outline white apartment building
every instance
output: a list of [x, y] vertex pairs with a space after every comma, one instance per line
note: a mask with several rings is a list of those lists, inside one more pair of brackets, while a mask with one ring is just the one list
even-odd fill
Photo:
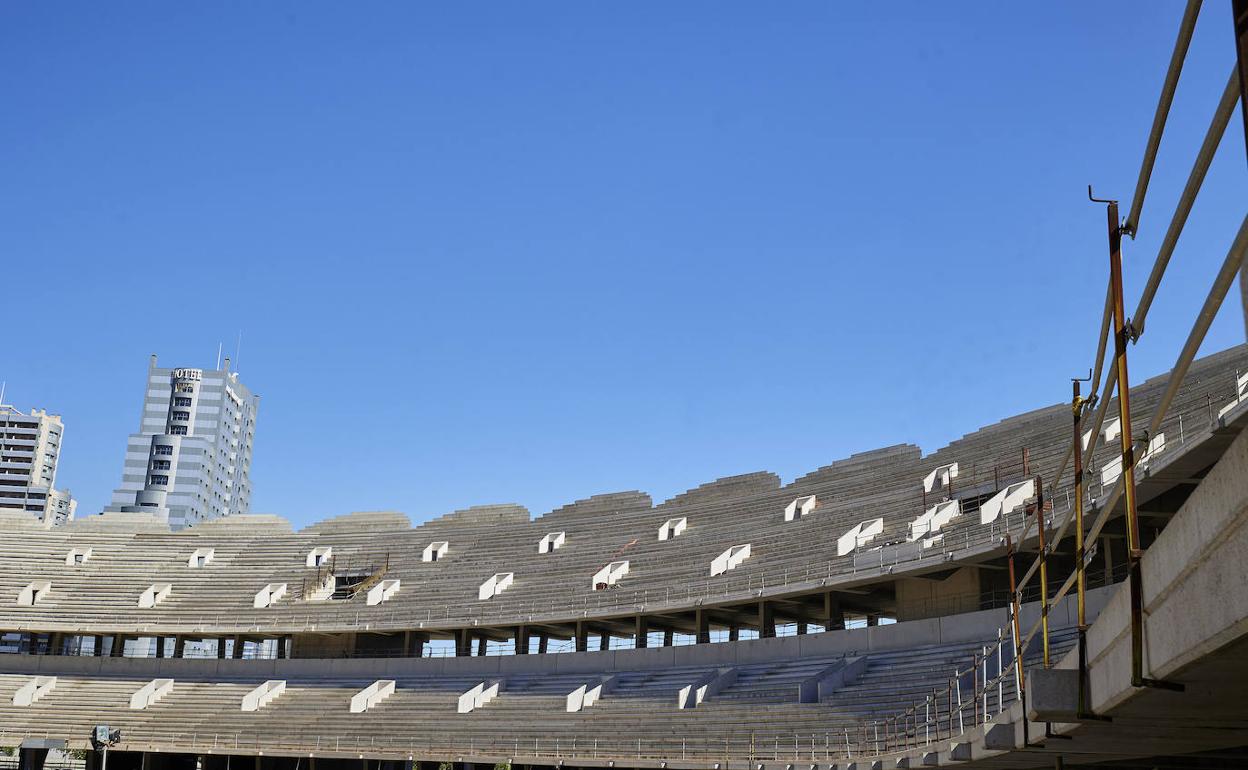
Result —
[[72, 519], [76, 508], [76, 502], [68, 490], [57, 490], [54, 485], [64, 432], [61, 417], [36, 408], [25, 414], [10, 405], [0, 404], [0, 510], [27, 512], [49, 527]]

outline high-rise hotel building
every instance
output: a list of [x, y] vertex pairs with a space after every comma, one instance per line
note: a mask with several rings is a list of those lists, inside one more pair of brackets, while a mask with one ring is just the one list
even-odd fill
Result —
[[21, 511], [34, 516], [48, 526], [60, 524], [73, 518], [76, 502], [67, 490], [57, 490], [54, 486], [64, 429], [60, 416], [38, 409], [24, 413], [9, 405], [0, 404], [0, 510]]
[[149, 512], [177, 529], [219, 517], [250, 512], [251, 489], [249, 474], [259, 401], [230, 369], [228, 357], [222, 369], [158, 368], [156, 357], [152, 356], [148, 371], [140, 429], [129, 437], [121, 486], [115, 490], [108, 511]]

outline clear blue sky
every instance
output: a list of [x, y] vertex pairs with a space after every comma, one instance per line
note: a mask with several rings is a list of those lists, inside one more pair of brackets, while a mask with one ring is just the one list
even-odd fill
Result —
[[[930, 451], [979, 425], [1069, 397], [1068, 378], [1090, 365], [1106, 274], [1104, 211], [1084, 199], [1090, 181], [1102, 195], [1129, 199], [1182, 6], [1177, 2], [890, 4], [720, 3], [227, 3], [5, 3], [0, 10], [0, 240], [6, 334], [0, 362], [10, 401], [63, 413], [68, 428], [59, 480], [80, 498], [79, 516], [100, 511], [120, 476], [126, 435], [136, 429], [148, 354], [168, 365], [210, 366], [242, 329], [241, 376], [262, 398], [253, 471], [255, 508], [303, 523], [352, 510], [400, 509], [417, 520], [474, 504], [516, 501], [537, 514], [590, 494], [641, 488], [659, 500], [719, 476], [768, 469], [788, 479], [854, 452], [910, 440]], [[1248, 181], [1238, 112], [1138, 345], [1133, 370], [1141, 376], [1169, 368], [1242, 216]], [[1211, 3], [1199, 24], [1137, 241], [1126, 245], [1132, 305], [1234, 59], [1229, 9]], [[1242, 322], [1235, 307], [1218, 318], [1207, 351], [1243, 341]]]

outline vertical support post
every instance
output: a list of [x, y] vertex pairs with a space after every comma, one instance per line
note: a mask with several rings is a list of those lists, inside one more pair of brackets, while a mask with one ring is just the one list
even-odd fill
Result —
[[635, 631], [634, 636], [636, 648], [641, 649], [647, 648], [649, 631], [647, 619], [644, 615], [638, 614], [635, 619]]
[[1142, 608], [1142, 591], [1139, 560], [1141, 555], [1138, 513], [1136, 509], [1133, 436], [1130, 409], [1130, 387], [1126, 347], [1129, 334], [1125, 321], [1122, 277], [1121, 234], [1117, 201], [1109, 201], [1107, 207], [1107, 219], [1110, 253], [1110, 275], [1113, 311], [1114, 342], [1120, 426], [1120, 445], [1128, 546], [1127, 550], [1130, 590], [1132, 669], [1132, 686], [1138, 687], [1143, 685]]
[[1077, 705], [1077, 713], [1082, 715], [1088, 712], [1086, 685], [1087, 676], [1086, 659], [1086, 555], [1084, 527], [1084, 479], [1081, 416], [1083, 404], [1079, 379], [1072, 379], [1073, 459], [1073, 468], [1075, 491], [1076, 586], [1077, 590], [1078, 665], [1079, 675]]
[[1006, 534], [1006, 540], [1008, 571], [1011, 599], [1011, 610], [1010, 615], [1017, 689], [1019, 700], [1025, 703], [1025, 675], [1019, 657], [1021, 642], [1020, 600], [1017, 588], [1015, 565], [1015, 550], [1010, 536]]
[[[1248, 155], [1248, 0], [1231, 0], [1239, 76], [1241, 113], [1244, 120], [1245, 140], [1245, 151]], [[1246, 335], [1248, 332], [1248, 260], [1241, 266], [1240, 277], [1241, 298], [1244, 315]]]
[[1038, 475], [1035, 479], [1037, 494], [1035, 506], [1038, 534], [1040, 587], [1043, 652], [1043, 665], [1045, 669], [1050, 668], [1049, 601], [1048, 573], [1047, 568], [1048, 552], [1046, 540], [1044, 509], [1044, 491], [1042, 478]]

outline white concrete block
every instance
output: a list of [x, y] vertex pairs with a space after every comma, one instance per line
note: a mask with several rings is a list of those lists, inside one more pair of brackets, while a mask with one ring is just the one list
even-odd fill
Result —
[[449, 543], [445, 541], [435, 541], [426, 546], [422, 554], [422, 562], [434, 562], [445, 556], [449, 549]]
[[910, 533], [907, 539], [912, 542], [921, 538], [928, 537], [935, 534], [946, 524], [953, 519], [961, 515], [961, 500], [954, 499], [934, 505], [913, 521], [910, 525]]
[[542, 554], [548, 553], [561, 548], [564, 544], [566, 537], [566, 533], [561, 531], [547, 534], [539, 542], [539, 553]]
[[131, 710], [143, 710], [154, 704], [172, 691], [174, 683], [174, 679], [154, 679], [132, 694], [129, 705]]
[[74, 548], [69, 550], [66, 556], [65, 563], [68, 566], [74, 566], [80, 564], [84, 564], [88, 562], [92, 555], [93, 549], [89, 547], [87, 548]]
[[958, 462], [948, 464], [939, 466], [931, 471], [924, 477], [923, 484], [925, 492], [929, 493], [937, 489], [941, 489], [946, 487], [950, 484], [951, 480], [958, 477], [959, 471]]
[[817, 497], [815, 494], [796, 498], [787, 505], [784, 512], [784, 520], [788, 522], [807, 515], [814, 511], [817, 505]]
[[736, 568], [741, 563], [751, 556], [751, 544], [743, 544], [730, 547], [712, 561], [710, 568], [710, 576], [716, 576]]
[[497, 573], [484, 582], [479, 588], [479, 592], [478, 596], [479, 600], [486, 600], [498, 595], [511, 586], [514, 579], [514, 573], [509, 572], [505, 573]]
[[1011, 513], [1019, 508], [1029, 499], [1035, 497], [1035, 479], [1028, 480], [1009, 485], [995, 494], [980, 507], [980, 524], [989, 524], [1001, 516]]
[[377, 582], [377, 584], [370, 588], [366, 595], [366, 606], [374, 606], [389, 600], [400, 588], [400, 579], [388, 579]]
[[349, 707], [350, 713], [362, 713], [372, 708], [392, 695], [396, 689], [394, 680], [378, 680], [368, 686], [352, 696]]
[[242, 699], [241, 710], [245, 712], [253, 712], [265, 707], [273, 700], [286, 691], [286, 680], [268, 680], [247, 693]]
[[333, 555], [333, 551], [332, 547], [318, 547], [310, 550], [305, 559], [305, 566], [310, 567], [320, 567], [328, 564]]
[[838, 539], [838, 556], [843, 556], [850, 553], [867, 544], [883, 531], [883, 518], [877, 518], [862, 522], [852, 528]]
[[270, 583], [263, 588], [254, 596], [253, 606], [256, 608], [262, 608], [271, 606], [281, 599], [287, 592], [288, 584], [284, 583]]
[[679, 536], [685, 529], [687, 525], [687, 517], [681, 517], [668, 520], [659, 528], [658, 537], [659, 541], [665, 541]]
[[614, 584], [628, 574], [629, 570], [629, 562], [625, 560], [612, 562], [596, 572], [591, 581], [591, 587], [595, 590], [600, 590], [603, 588]]
[[196, 568], [208, 566], [215, 558], [215, 548], [201, 548], [195, 550], [190, 556], [187, 564], [188, 568]]
[[38, 603], [51, 589], [51, 581], [42, 580], [40, 581], [33, 581], [20, 590], [17, 602], [18, 605], [27, 606], [32, 606]]
[[161, 583], [152, 585], [141, 594], [138, 600], [138, 607], [143, 608], [151, 608], [165, 599], [170, 595], [172, 588], [171, 583]]
[[58, 679], [53, 676], [38, 676], [29, 680], [17, 690], [12, 699], [12, 705], [20, 707], [30, 706], [49, 693], [55, 688]]

